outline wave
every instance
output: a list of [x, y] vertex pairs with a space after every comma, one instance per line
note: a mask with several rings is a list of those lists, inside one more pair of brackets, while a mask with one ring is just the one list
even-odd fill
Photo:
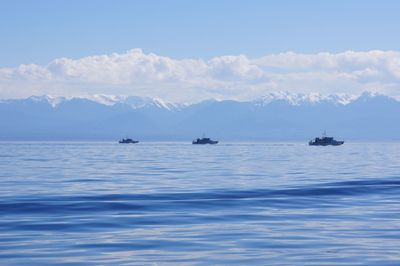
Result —
[[92, 195], [39, 195], [31, 195], [17, 198], [13, 197], [0, 198], [0, 214], [4, 215], [12, 213], [48, 213], [52, 214], [61, 213], [82, 213], [115, 211], [148, 212], [154, 211], [161, 212], [168, 212], [174, 209], [180, 211], [198, 209], [230, 208], [260, 206], [267, 207], [298, 208], [312, 208], [324, 203], [326, 207], [338, 204], [337, 198], [345, 197], [351, 197], [382, 194], [386, 196], [390, 194], [397, 195], [400, 189], [400, 179], [396, 178], [380, 179], [358, 180], [317, 184], [291, 188], [279, 189], [268, 189], [264, 188], [247, 190], [232, 189], [166, 193], [136, 194], [114, 194]]

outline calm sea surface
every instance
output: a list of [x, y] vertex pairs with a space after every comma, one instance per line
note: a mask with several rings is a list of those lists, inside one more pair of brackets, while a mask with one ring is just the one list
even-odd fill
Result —
[[199, 146], [186, 143], [140, 143], [132, 146], [106, 142], [0, 142], [0, 265], [221, 265], [400, 265], [400, 143], [347, 143], [340, 147], [311, 147], [301, 143], [223, 143], [212, 146]]

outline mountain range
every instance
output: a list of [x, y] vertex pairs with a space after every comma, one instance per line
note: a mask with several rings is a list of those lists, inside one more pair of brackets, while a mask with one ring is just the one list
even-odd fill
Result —
[[176, 104], [153, 98], [98, 95], [87, 98], [73, 98], [42, 96], [34, 96], [24, 99], [16, 99], [0, 100], [0, 140], [116, 140], [127, 136], [140, 140], [182, 140], [189, 141], [204, 134], [221, 141], [306, 141], [321, 134], [324, 130], [339, 139], [348, 140], [368, 140], [385, 141], [400, 140], [400, 102], [393, 98], [380, 94], [366, 92], [357, 97], [348, 95], [293, 94], [285, 92], [269, 93], [258, 100], [244, 102], [229, 100], [209, 100], [191, 104]]

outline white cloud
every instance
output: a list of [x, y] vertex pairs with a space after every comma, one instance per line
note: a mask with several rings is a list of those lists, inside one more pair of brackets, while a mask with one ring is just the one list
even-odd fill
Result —
[[186, 59], [180, 60], [154, 54], [145, 54], [141, 49], [134, 49], [121, 54], [91, 56], [78, 59], [58, 58], [46, 65], [21, 65], [15, 68], [0, 68], [0, 98], [26, 97], [31, 95], [46, 94], [61, 96], [85, 96], [93, 94], [136, 95], [162, 98], [171, 101], [196, 101], [211, 98], [245, 100], [257, 98], [274, 91], [287, 91], [297, 93], [318, 93], [325, 94], [338, 93], [359, 94], [366, 90], [375, 91], [396, 97], [400, 97], [400, 52], [392, 51], [381, 51], [330, 53], [300, 54], [291, 52], [269, 55], [259, 58], [251, 59], [244, 55], [215, 57], [207, 61], [200, 59]]

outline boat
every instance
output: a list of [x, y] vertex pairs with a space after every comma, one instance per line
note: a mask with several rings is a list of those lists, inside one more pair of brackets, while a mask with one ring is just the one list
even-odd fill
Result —
[[344, 141], [338, 141], [336, 140], [332, 137], [327, 137], [326, 135], [326, 131], [325, 131], [320, 139], [319, 137], [318, 137], [313, 140], [309, 141], [309, 145], [312, 146], [329, 146], [327, 145], [338, 146], [344, 144]]
[[134, 144], [139, 142], [140, 141], [133, 140], [130, 138], [125, 138], [119, 141], [120, 144]]
[[216, 144], [219, 142], [217, 141], [212, 140], [209, 138], [202, 137], [204, 138], [197, 138], [197, 139], [192, 141], [192, 144]]

